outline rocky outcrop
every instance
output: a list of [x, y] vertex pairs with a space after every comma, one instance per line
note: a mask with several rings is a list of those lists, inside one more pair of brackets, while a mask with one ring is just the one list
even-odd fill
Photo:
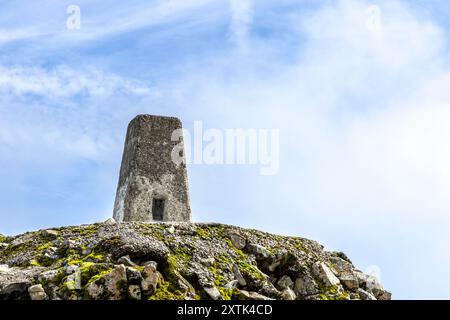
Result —
[[115, 223], [112, 219], [104, 223], [71, 227], [58, 228], [27, 233], [13, 237], [0, 236], [0, 300], [16, 299], [55, 300], [107, 299], [111, 300], [128, 299], [136, 300], [147, 299], [233, 299], [270, 300], [274, 299], [297, 300], [308, 299], [387, 300], [392, 297], [375, 278], [358, 271], [344, 254], [324, 251], [322, 246], [314, 241], [296, 237], [285, 237], [237, 227], [218, 224], [164, 223]]

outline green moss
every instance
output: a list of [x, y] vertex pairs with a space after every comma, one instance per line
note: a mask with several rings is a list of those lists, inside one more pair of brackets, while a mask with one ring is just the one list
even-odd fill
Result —
[[207, 239], [211, 239], [211, 235], [210, 234], [206, 228], [198, 227], [195, 232], [195, 235], [201, 238]]
[[105, 261], [105, 257], [104, 254], [100, 253], [91, 252], [91, 253], [87, 255], [87, 256], [83, 258], [83, 261], [92, 262], [101, 262]]
[[257, 280], [262, 281], [263, 281], [266, 279], [264, 275], [254, 266], [246, 262], [242, 261], [236, 261], [236, 263], [238, 266], [241, 273], [246, 274]]
[[37, 267], [41, 266], [41, 265], [38, 260], [34, 259], [32, 259], [30, 263], [31, 266], [35, 266]]
[[30, 247], [30, 243], [28, 242], [13, 246], [11, 245], [7, 247], [2, 251], [2, 255], [3, 257], [7, 257], [19, 254], [19, 253], [26, 252]]
[[216, 225], [212, 226], [204, 225], [206, 226], [199, 226], [196, 228], [195, 235], [201, 238], [206, 239], [210, 239], [214, 238], [219, 239], [224, 237], [224, 227], [220, 225]]
[[185, 247], [181, 247], [174, 251], [174, 255], [178, 258], [178, 260], [185, 264], [192, 260], [192, 253], [193, 251], [189, 248]]
[[180, 290], [176, 290], [174, 291], [170, 290], [171, 286], [171, 283], [167, 281], [166, 282], [162, 276], [158, 281], [156, 290], [154, 294], [147, 299], [152, 300], [184, 300], [186, 296], [185, 293], [181, 292]]
[[141, 224], [139, 229], [138, 230], [138, 231], [141, 235], [151, 237], [161, 241], [165, 241], [166, 240], [166, 236], [164, 232], [164, 226], [159, 224]]
[[0, 243], [7, 243], [9, 242], [9, 238], [6, 236], [0, 234]]
[[39, 246], [37, 249], [38, 252], [43, 251], [44, 251], [50, 248], [52, 244], [51, 242], [46, 242], [48, 243], [45, 243]]
[[87, 285], [91, 284], [93, 282], [101, 279], [105, 276], [109, 274], [109, 273], [114, 269], [110, 268], [96, 274], [89, 279], [86, 284]]
[[97, 234], [98, 232], [98, 224], [91, 224], [93, 225], [88, 225], [76, 227], [71, 227], [70, 230], [72, 233], [76, 233], [83, 236], [92, 236]]
[[248, 257], [243, 251], [239, 249], [234, 246], [229, 238], [224, 238], [224, 242], [227, 243], [230, 248], [232, 248], [241, 259], [247, 259]]
[[303, 252], [308, 253], [311, 251], [307, 249], [304, 244], [304, 240], [300, 238], [294, 238], [293, 244], [294, 248], [298, 249], [298, 250]]

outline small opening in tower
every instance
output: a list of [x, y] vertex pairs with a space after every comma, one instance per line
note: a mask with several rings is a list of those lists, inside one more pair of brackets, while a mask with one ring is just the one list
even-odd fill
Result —
[[160, 199], [154, 198], [153, 201], [152, 208], [152, 212], [153, 220], [156, 221], [163, 221], [165, 205], [165, 199]]

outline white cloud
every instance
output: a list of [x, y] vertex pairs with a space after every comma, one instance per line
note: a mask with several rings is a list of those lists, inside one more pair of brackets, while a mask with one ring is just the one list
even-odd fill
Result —
[[252, 7], [253, 5], [252, 0], [230, 0], [231, 16], [231, 20], [230, 29], [232, 38], [236, 43], [238, 47], [241, 52], [246, 52], [247, 48], [248, 36], [249, 30], [253, 17]]
[[[239, 216], [240, 223], [292, 234], [300, 233], [347, 251], [359, 263], [375, 264], [381, 267], [385, 284], [398, 297], [426, 297], [422, 283], [412, 284], [399, 277], [413, 279], [421, 270], [424, 256], [413, 248], [424, 248], [450, 242], [448, 232], [442, 232], [442, 227], [450, 225], [450, 168], [450, 145], [448, 141], [450, 117], [450, 82], [445, 34], [439, 25], [410, 5], [398, 2], [380, 1], [380, 27], [375, 30], [367, 27], [367, 12], [370, 2], [340, 1], [298, 15], [290, 29], [299, 31], [298, 38], [303, 40], [291, 63], [276, 55], [272, 42], [256, 38], [247, 39], [245, 45], [258, 47], [242, 60], [235, 56], [222, 60], [201, 75], [189, 76], [179, 85], [185, 89], [184, 100], [201, 108], [191, 112], [226, 126], [279, 127], [282, 140], [280, 167], [280, 176], [272, 180], [231, 191], [218, 190], [224, 203], [253, 203], [250, 213]], [[450, 254], [436, 251], [435, 255], [428, 254], [426, 258], [429, 267], [444, 273], [450, 264]], [[429, 286], [442, 288], [428, 296], [444, 296], [449, 283], [436, 278]], [[229, 211], [248, 212], [242, 208], [224, 207], [223, 214], [231, 224], [237, 216], [228, 216]], [[250, 175], [245, 178], [241, 175], [231, 180], [257, 179]], [[260, 199], [276, 199], [274, 206]], [[281, 211], [286, 219], [278, 219]], [[201, 176], [201, 168], [194, 171]], [[199, 87], [201, 92], [190, 90]], [[253, 219], [257, 211], [258, 220]], [[220, 121], [212, 120], [220, 116]]]
[[94, 69], [86, 70], [78, 70], [65, 66], [58, 66], [50, 70], [37, 67], [10, 67], [0, 66], [0, 92], [19, 96], [29, 94], [43, 96], [47, 98], [65, 98], [82, 94], [95, 96], [102, 95], [110, 95], [119, 92], [136, 95], [150, 95], [151, 91], [148, 87], [142, 84], [137, 81], [126, 79], [114, 74], [106, 73]]

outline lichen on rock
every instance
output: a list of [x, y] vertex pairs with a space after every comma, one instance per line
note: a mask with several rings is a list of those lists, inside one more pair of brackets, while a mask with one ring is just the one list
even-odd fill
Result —
[[80, 226], [57, 228], [27, 233], [12, 237], [0, 236], [0, 299], [70, 300], [93, 299], [146, 299], [257, 299], [261, 300], [276, 299], [296, 300], [311, 299], [317, 300], [356, 299], [391, 299], [391, 294], [383, 288], [376, 278], [364, 274], [356, 269], [344, 253], [326, 252], [317, 242], [302, 238], [280, 236], [254, 230], [219, 224], [167, 223], [144, 223], [138, 222], [116, 223], [107, 222]]

